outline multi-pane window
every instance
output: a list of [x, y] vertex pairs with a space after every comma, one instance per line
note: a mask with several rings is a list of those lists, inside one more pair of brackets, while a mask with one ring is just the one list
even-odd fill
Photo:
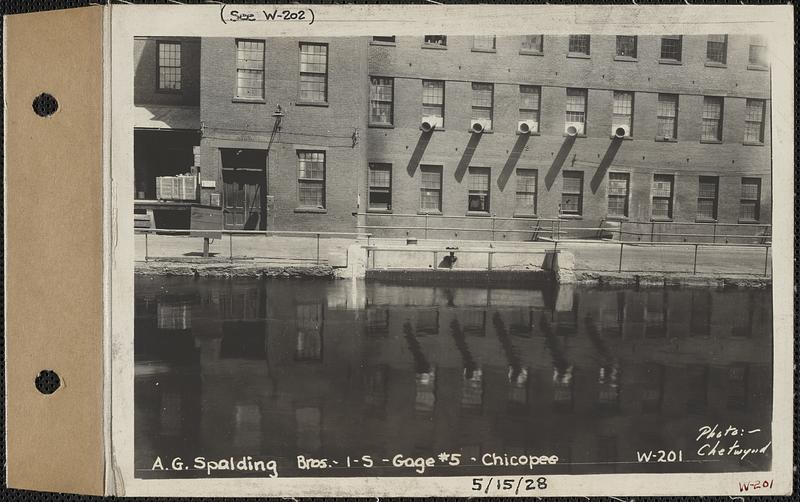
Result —
[[237, 84], [236, 97], [248, 99], [264, 99], [264, 41], [241, 40], [237, 40]]
[[626, 137], [633, 136], [632, 126], [633, 108], [634, 96], [633, 92], [613, 91], [613, 106], [612, 129], [615, 133], [618, 128], [623, 127], [627, 130]]
[[443, 35], [424, 35], [424, 43], [427, 44], [442, 46], [447, 46], [447, 36]]
[[421, 182], [421, 187], [420, 210], [424, 212], [441, 212], [442, 204], [442, 166], [420, 166]]
[[740, 212], [739, 218], [742, 220], [753, 221], [758, 221], [760, 212], [760, 190], [761, 180], [758, 178], [742, 178], [741, 183]]
[[727, 59], [727, 35], [709, 35], [707, 42], [707, 53], [706, 57], [708, 62], [723, 64], [725, 64]]
[[299, 203], [300, 207], [325, 208], [325, 151], [298, 151], [298, 191]]
[[560, 209], [560, 214], [573, 214], [578, 215], [582, 214], [583, 180], [583, 171], [563, 171], [563, 182], [562, 195]]
[[572, 54], [579, 54], [588, 56], [590, 53], [590, 35], [569, 35], [569, 43], [568, 52]]
[[699, 181], [697, 207], [697, 220], [717, 220], [718, 192], [718, 177], [700, 176]]
[[566, 127], [573, 126], [576, 128], [578, 134], [585, 134], [585, 129], [587, 94], [586, 89], [580, 89], [568, 88], [566, 91]]
[[608, 217], [628, 217], [628, 205], [630, 178], [629, 173], [609, 173], [608, 204]]
[[393, 36], [373, 36], [372, 38], [373, 42], [386, 43], [395, 43], [397, 37]]
[[652, 192], [652, 219], [671, 219], [673, 212], [673, 195], [674, 175], [669, 175], [655, 174], [653, 179]]
[[472, 83], [472, 108], [471, 119], [480, 121], [485, 130], [492, 130], [493, 100], [493, 84], [481, 83]]
[[370, 77], [370, 124], [389, 125], [393, 124], [393, 89], [394, 79], [383, 77]]
[[369, 209], [391, 210], [391, 187], [392, 169], [391, 164], [370, 163], [368, 175], [369, 193], [369, 198], [368, 205]]
[[493, 35], [486, 36], [473, 36], [473, 48], [481, 50], [494, 50], [496, 47], [496, 37]]
[[616, 56], [630, 58], [637, 58], [637, 36], [624, 36], [618, 35], [616, 38]]
[[523, 38], [520, 49], [524, 52], [539, 53], [543, 53], [543, 35], [525, 35]]
[[682, 35], [666, 35], [661, 37], [661, 59], [678, 62], [682, 60]]
[[757, 99], [746, 99], [746, 105], [745, 128], [744, 137], [744, 141], [748, 143], [763, 143], [764, 139], [764, 125], [765, 101]]
[[706, 96], [704, 98], [702, 114], [702, 126], [701, 139], [705, 141], [722, 141], [722, 135], [723, 101], [723, 97]]
[[488, 168], [470, 167], [468, 181], [468, 211], [489, 212], [490, 208], [490, 171]]
[[531, 169], [516, 169], [516, 195], [515, 214], [526, 215], [532, 215], [536, 214], [537, 206], [537, 182], [538, 174], [537, 170]]
[[519, 106], [520, 120], [529, 121], [531, 132], [539, 132], [540, 88], [539, 86], [520, 85], [520, 104]]
[[328, 48], [327, 44], [322, 44], [300, 43], [300, 71], [299, 94], [299, 101], [306, 102], [318, 102], [323, 103], [327, 101], [327, 70]]
[[423, 97], [422, 102], [423, 112], [423, 116], [431, 116], [444, 118], [444, 106], [445, 90], [444, 81], [424, 80], [422, 81], [423, 91]]
[[754, 36], [750, 38], [749, 51], [749, 58], [748, 60], [749, 64], [753, 65], [766, 67], [768, 65], [767, 48], [766, 42], [764, 38], [759, 36]]
[[678, 95], [674, 94], [658, 94], [657, 117], [658, 126], [657, 137], [668, 139], [677, 139], [677, 124], [678, 102]]
[[158, 89], [162, 90], [177, 91], [181, 90], [182, 79], [181, 78], [181, 44], [170, 42], [158, 42]]

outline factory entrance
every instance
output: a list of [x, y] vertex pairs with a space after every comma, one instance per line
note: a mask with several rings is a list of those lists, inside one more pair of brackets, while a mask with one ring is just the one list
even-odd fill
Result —
[[224, 228], [234, 230], [266, 230], [266, 213], [267, 209], [266, 200], [266, 172], [267, 150], [233, 149], [222, 149], [223, 213]]

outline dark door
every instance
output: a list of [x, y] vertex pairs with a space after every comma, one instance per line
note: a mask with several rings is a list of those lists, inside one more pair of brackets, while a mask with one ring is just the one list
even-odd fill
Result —
[[266, 230], [266, 219], [264, 213], [266, 209], [264, 202], [262, 173], [247, 171], [224, 169], [223, 173], [224, 193], [224, 221], [225, 227], [230, 229], [261, 230]]

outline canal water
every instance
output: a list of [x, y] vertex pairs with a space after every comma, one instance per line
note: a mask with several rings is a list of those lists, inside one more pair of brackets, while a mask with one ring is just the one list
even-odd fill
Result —
[[[717, 472], [768, 470], [771, 458], [772, 360], [771, 292], [755, 290], [665, 289], [605, 289], [544, 285], [536, 289], [410, 286], [345, 281], [208, 279], [136, 277], [135, 288], [135, 459], [137, 478], [262, 476], [266, 473], [247, 469], [247, 460], [274, 460], [280, 476], [420, 476], [419, 468], [392, 465], [423, 459], [425, 475]], [[208, 461], [219, 467], [245, 459], [242, 470], [208, 470]], [[182, 471], [169, 467], [176, 458], [186, 466]]]

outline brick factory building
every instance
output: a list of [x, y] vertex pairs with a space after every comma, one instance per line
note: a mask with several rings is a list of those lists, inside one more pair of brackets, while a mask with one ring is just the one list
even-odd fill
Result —
[[[761, 235], [771, 220], [770, 74], [764, 42], [748, 36], [529, 35], [512, 37], [431, 35], [415, 37], [137, 39], [136, 108], [155, 109], [179, 126], [150, 127], [137, 121], [135, 148], [138, 210], [180, 203], [155, 200], [153, 174], [195, 173], [199, 179], [194, 204], [222, 208], [226, 229], [370, 232], [378, 236], [416, 236], [453, 238], [528, 240], [537, 228], [545, 238], [558, 221], [563, 229], [613, 227], [622, 221], [633, 239], [654, 233]], [[597, 230], [562, 230], [562, 236], [597, 236]]]

